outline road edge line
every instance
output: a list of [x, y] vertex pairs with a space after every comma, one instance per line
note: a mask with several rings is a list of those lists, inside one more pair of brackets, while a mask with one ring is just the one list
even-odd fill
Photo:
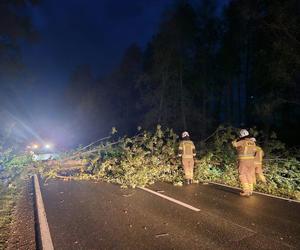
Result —
[[[287, 198], [277, 196], [273, 195], [260, 192], [256, 191], [253, 192], [253, 193], [269, 197], [273, 198], [278, 199], [284, 200], [290, 202], [300, 203], [300, 201]], [[217, 185], [233, 189], [238, 190], [242, 190], [239, 188], [235, 187], [224, 184], [213, 182], [205, 182], [207, 183], [215, 185]]]
[[201, 210], [197, 208], [185, 203], [168, 196], [162, 194], [147, 188], [143, 187], [137, 187], [140, 189], [153, 194], [165, 199], [182, 206], [186, 208], [190, 209], [197, 212], [201, 211]]
[[41, 241], [43, 250], [54, 250], [53, 244], [48, 224], [44, 205], [41, 192], [39, 181], [37, 176], [36, 174], [33, 176], [34, 180], [34, 186], [36, 206], [38, 220], [38, 224]]

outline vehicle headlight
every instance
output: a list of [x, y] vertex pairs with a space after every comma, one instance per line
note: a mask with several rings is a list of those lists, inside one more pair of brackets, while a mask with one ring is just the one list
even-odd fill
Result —
[[54, 146], [50, 144], [49, 144], [45, 144], [45, 148], [48, 149], [50, 149]]

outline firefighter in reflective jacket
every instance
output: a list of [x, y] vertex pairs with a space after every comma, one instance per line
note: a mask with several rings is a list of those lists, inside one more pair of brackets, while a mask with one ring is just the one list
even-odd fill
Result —
[[196, 156], [195, 147], [194, 143], [190, 140], [189, 133], [185, 131], [185, 132], [182, 133], [182, 140], [180, 143], [179, 148], [179, 152], [178, 156], [181, 157], [182, 157], [182, 162], [185, 175], [185, 179], [187, 184], [191, 184], [193, 180], [194, 159], [194, 156]]
[[[255, 171], [256, 179], [264, 183], [266, 183], [266, 179], [263, 173], [262, 165], [262, 161], [264, 156], [264, 152], [263, 152], [262, 148], [257, 145], [256, 146], [256, 153], [254, 161]], [[251, 138], [251, 140], [253, 140], [256, 144], [256, 140], [255, 138]]]
[[232, 142], [232, 145], [237, 149], [238, 155], [238, 165], [239, 177], [242, 187], [242, 191], [239, 195], [248, 197], [252, 195], [253, 189], [253, 185], [255, 182], [255, 171], [254, 162], [256, 151], [256, 145], [254, 141], [250, 138], [249, 137], [249, 133], [247, 130], [243, 129], [240, 132], [240, 137], [239, 139]]

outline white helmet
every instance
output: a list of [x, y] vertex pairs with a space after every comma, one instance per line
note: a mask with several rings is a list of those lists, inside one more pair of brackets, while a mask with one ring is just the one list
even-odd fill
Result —
[[240, 138], [244, 137], [249, 135], [249, 132], [245, 129], [241, 129], [239, 133], [240, 134]]
[[189, 133], [186, 131], [185, 130], [182, 134], [182, 138], [189, 137]]

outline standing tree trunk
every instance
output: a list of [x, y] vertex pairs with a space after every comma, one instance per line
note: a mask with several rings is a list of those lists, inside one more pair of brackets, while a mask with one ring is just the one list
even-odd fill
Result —
[[226, 88], [227, 102], [226, 101], [227, 120], [226, 118], [227, 122], [227, 123], [231, 124], [232, 120], [232, 84], [231, 80], [228, 80]]
[[184, 104], [185, 106], [184, 98], [183, 81], [183, 72], [182, 61], [180, 64], [179, 77], [180, 93], [180, 102], [181, 112], [181, 116], [183, 128], [185, 131], [187, 128], [186, 120], [185, 109]]
[[159, 109], [158, 119], [158, 123], [159, 125], [162, 121], [164, 101], [165, 95], [164, 90], [165, 92], [166, 78], [166, 74], [164, 71], [162, 74], [162, 84], [160, 96]]
[[206, 136], [207, 124], [207, 107], [206, 103], [207, 93], [205, 84], [203, 84], [202, 87], [202, 128], [201, 128], [202, 130], [201, 135], [202, 137]]

